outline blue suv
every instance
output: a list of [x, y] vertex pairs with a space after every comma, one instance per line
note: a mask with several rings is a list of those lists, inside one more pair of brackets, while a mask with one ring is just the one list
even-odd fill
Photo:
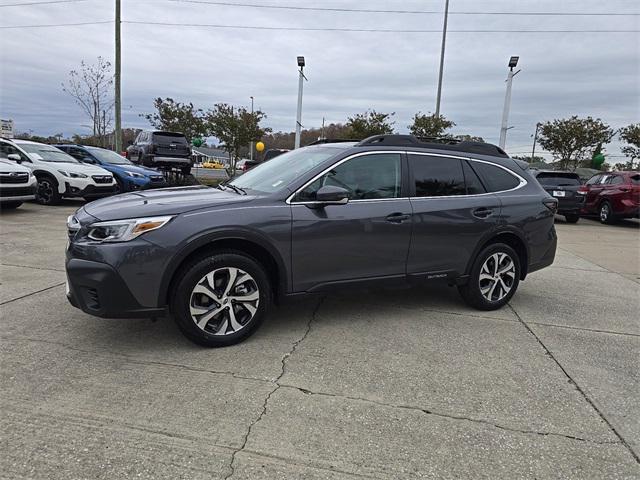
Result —
[[55, 146], [83, 163], [98, 165], [112, 173], [116, 180], [117, 185], [114, 193], [119, 193], [167, 186], [165, 179], [161, 173], [153, 169], [135, 165], [124, 157], [110, 150], [96, 147], [77, 145], [57, 145]]

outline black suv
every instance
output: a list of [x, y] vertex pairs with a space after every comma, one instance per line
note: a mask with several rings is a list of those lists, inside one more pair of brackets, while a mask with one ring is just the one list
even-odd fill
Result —
[[188, 175], [191, 171], [193, 164], [192, 153], [188, 142], [184, 135], [180, 133], [161, 131], [142, 131], [138, 135], [133, 143], [127, 147], [126, 154], [127, 158], [133, 162], [146, 167], [165, 167], [179, 169], [183, 174]]
[[68, 219], [69, 246], [66, 253], [67, 295], [71, 303], [89, 314], [105, 317], [157, 316], [170, 311], [185, 336], [208, 347], [230, 345], [248, 337], [260, 326], [272, 302], [288, 296], [321, 292], [353, 286], [383, 286], [438, 281], [457, 286], [463, 298], [474, 307], [485, 310], [498, 309], [508, 302], [526, 275], [553, 263], [557, 243], [553, 219], [557, 204], [522, 165], [491, 144], [465, 142], [454, 145], [429, 144], [407, 135], [383, 135], [352, 143], [323, 144], [296, 149], [260, 165], [220, 188], [184, 187], [132, 193], [93, 202], [80, 209]]
[[532, 172], [540, 184], [550, 195], [558, 199], [558, 214], [563, 215], [568, 223], [578, 223], [580, 216], [580, 212], [585, 203], [585, 197], [583, 193], [578, 190], [582, 184], [580, 177], [577, 173], [565, 171], [540, 170]]

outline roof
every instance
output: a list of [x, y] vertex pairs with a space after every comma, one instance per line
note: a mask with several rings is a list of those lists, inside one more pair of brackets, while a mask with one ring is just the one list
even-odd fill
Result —
[[472, 141], [462, 141], [452, 138], [434, 139], [432, 138], [424, 139], [409, 135], [386, 134], [384, 135], [374, 135], [363, 140], [356, 145], [358, 147], [373, 146], [380, 147], [388, 146], [395, 147], [405, 147], [430, 149], [451, 151], [484, 155], [493, 157], [510, 158], [503, 149], [495, 145], [489, 143]]

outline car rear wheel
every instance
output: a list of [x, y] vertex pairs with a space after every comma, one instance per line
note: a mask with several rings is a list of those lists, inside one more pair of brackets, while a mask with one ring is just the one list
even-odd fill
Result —
[[568, 214], [564, 216], [567, 223], [575, 224], [576, 223], [579, 221], [580, 217], [578, 214]]
[[58, 183], [49, 176], [39, 176], [37, 180], [36, 201], [43, 205], [55, 205], [61, 202], [61, 196], [58, 191]]
[[519, 285], [520, 273], [520, 263], [518, 255], [510, 246], [500, 243], [495, 243], [483, 249], [474, 261], [467, 284], [458, 287], [460, 294], [469, 305], [479, 310], [493, 310], [498, 309], [505, 305], [515, 293]]
[[184, 335], [195, 343], [209, 347], [221, 347], [235, 344], [244, 340], [254, 333], [263, 321], [272, 301], [270, 282], [264, 269], [256, 260], [239, 252], [228, 251], [201, 258], [187, 265], [178, 273], [175, 292], [171, 301], [171, 311], [178, 326]]
[[607, 200], [601, 204], [599, 211], [599, 217], [600, 221], [604, 224], [609, 224], [613, 223], [614, 219], [611, 205]]

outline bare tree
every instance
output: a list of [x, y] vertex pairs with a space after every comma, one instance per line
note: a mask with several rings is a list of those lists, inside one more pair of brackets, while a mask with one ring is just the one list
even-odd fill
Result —
[[70, 95], [92, 122], [92, 130], [93, 136], [99, 138], [100, 143], [104, 146], [107, 136], [107, 132], [111, 125], [114, 102], [112, 85], [114, 80], [110, 62], [99, 56], [95, 65], [89, 65], [83, 60], [80, 65], [80, 70], [70, 70], [67, 82], [62, 84], [62, 89]]

